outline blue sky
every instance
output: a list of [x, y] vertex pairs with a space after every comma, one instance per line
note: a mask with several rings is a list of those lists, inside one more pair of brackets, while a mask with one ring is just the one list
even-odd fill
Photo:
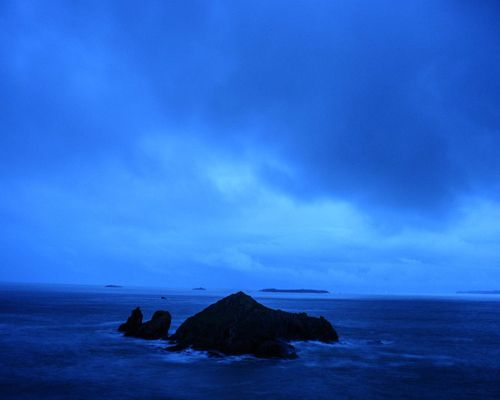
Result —
[[156, 1], [138, 2], [116, 1], [2, 1], [0, 14], [0, 281], [111, 283], [180, 287], [200, 286], [237, 288], [284, 287], [314, 287], [346, 292], [451, 292], [462, 289], [488, 289], [500, 286], [500, 48], [499, 4], [493, 1], [294, 1]]

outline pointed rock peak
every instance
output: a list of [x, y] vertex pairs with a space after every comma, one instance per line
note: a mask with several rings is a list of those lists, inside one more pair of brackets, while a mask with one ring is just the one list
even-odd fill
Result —
[[245, 303], [254, 304], [258, 302], [250, 296], [245, 293], [241, 291], [239, 291], [223, 298], [221, 301], [236, 301]]
[[229, 295], [220, 300], [216, 303], [212, 305], [217, 308], [224, 307], [224, 308], [228, 307], [234, 310], [239, 309], [250, 309], [256, 307], [265, 307], [259, 303], [254, 299], [250, 296], [239, 290], [239, 292]]
[[253, 298], [242, 291], [238, 291], [238, 292], [232, 294], [226, 297], [229, 297], [245, 299], [249, 299], [254, 300]]

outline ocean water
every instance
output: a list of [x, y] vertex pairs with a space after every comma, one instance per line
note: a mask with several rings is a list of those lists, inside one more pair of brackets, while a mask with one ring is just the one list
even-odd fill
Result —
[[128, 317], [132, 307], [140, 306], [147, 320], [157, 308], [172, 312], [174, 330], [184, 319], [229, 293], [149, 289], [107, 288], [68, 286], [35, 286], [1, 285], [0, 290], [0, 399], [314, 399], [500, 399], [500, 298], [494, 296], [428, 297], [369, 297], [248, 293], [269, 307], [324, 316], [335, 326], [342, 340], [337, 344], [297, 343], [299, 358], [295, 360], [265, 360], [248, 357], [211, 358], [202, 352], [169, 353], [163, 350], [164, 342], [121, 337], [115, 328]]

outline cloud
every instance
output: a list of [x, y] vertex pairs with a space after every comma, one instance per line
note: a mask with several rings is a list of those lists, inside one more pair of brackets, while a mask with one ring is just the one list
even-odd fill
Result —
[[289, 194], [306, 200], [327, 196], [347, 199], [367, 208], [374, 207], [437, 217], [445, 213], [455, 198], [464, 192], [479, 191], [496, 195], [498, 187], [492, 171], [498, 169], [498, 97], [500, 81], [494, 73], [500, 65], [494, 38], [499, 33], [487, 6], [475, 7], [471, 16], [471, 6], [445, 2], [396, 4], [382, 1], [367, 8], [351, 2], [319, 2], [313, 6], [302, 2], [258, 4], [249, 3], [181, 4], [152, 3], [139, 9], [123, 3], [71, 7], [56, 3], [41, 8], [35, 3], [6, 6], [5, 17], [7, 34], [1, 48], [5, 59], [2, 106], [8, 111], [4, 123], [4, 171], [72, 162], [76, 158], [106, 157], [110, 152], [126, 158], [137, 137], [150, 129], [188, 127], [199, 136], [206, 136], [231, 153], [243, 153], [247, 148], [262, 149], [286, 169], [265, 168], [262, 175]]
[[[110, 159], [90, 169], [67, 171], [49, 181], [45, 178], [17, 182], [8, 188], [10, 195], [1, 201], [3, 262], [21, 264], [21, 270], [36, 267], [29, 280], [77, 279], [89, 283], [103, 280], [190, 287], [195, 281], [217, 287], [226, 287], [238, 284], [253, 288], [264, 286], [322, 286], [337, 291], [419, 291], [454, 290], [462, 285], [461, 279], [468, 277], [467, 285], [478, 286], [497, 275], [496, 266], [499, 261], [496, 250], [500, 234], [493, 218], [500, 208], [496, 203], [472, 199], [464, 204], [456, 221], [445, 229], [433, 232], [419, 226], [389, 233], [379, 226], [368, 214], [348, 203], [328, 200], [302, 202], [287, 196], [261, 180], [254, 160], [218, 157], [217, 152], [207, 143], [163, 139], [163, 135], [154, 134], [134, 147], [142, 150], [146, 171]], [[5, 270], [3, 279], [16, 274], [16, 270]]]
[[[138, 8], [134, 2], [88, 2], [76, 4], [57, 2], [4, 2], [0, 14], [4, 34], [0, 39], [0, 109], [0, 185], [5, 195], [0, 204], [4, 260], [45, 267], [35, 275], [41, 279], [65, 269], [69, 278], [86, 276], [89, 281], [114, 276], [122, 265], [145, 272], [145, 283], [164, 275], [179, 284], [198, 274], [233, 283], [246, 279], [256, 285], [271, 284], [281, 273], [303, 282], [322, 282], [323, 275], [345, 288], [398, 287], [398, 275], [408, 288], [425, 288], [433, 277], [447, 287], [470, 275], [465, 264], [470, 262], [489, 272], [496, 264], [497, 228], [492, 221], [498, 206], [500, 80], [495, 72], [499, 70], [497, 6], [493, 1], [474, 5], [461, 2], [349, 2], [151, 2]], [[456, 282], [443, 283], [446, 273], [457, 277]], [[479, 255], [470, 243], [481, 242]], [[173, 272], [181, 262], [187, 268]]]

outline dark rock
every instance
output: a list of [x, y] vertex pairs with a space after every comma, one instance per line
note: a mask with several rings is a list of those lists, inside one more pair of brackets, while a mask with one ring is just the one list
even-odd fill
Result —
[[129, 336], [134, 336], [139, 330], [142, 324], [143, 319], [143, 315], [139, 307], [136, 307], [132, 312], [130, 316], [125, 323], [121, 324], [118, 329], [119, 331], [124, 333]]
[[142, 313], [138, 307], [133, 310], [131, 315], [126, 322], [119, 327], [119, 331], [124, 332], [125, 336], [129, 336], [134, 337], [152, 340], [159, 339], [168, 339], [168, 332], [171, 322], [171, 314], [167, 311], [156, 311], [151, 320], [144, 323], [142, 323]]
[[177, 351], [190, 347], [199, 350], [208, 350], [217, 351], [227, 354], [251, 354], [261, 357], [295, 358], [296, 354], [293, 347], [286, 341], [295, 340], [317, 340], [325, 342], [338, 342], [338, 335], [329, 322], [322, 317], [318, 318], [308, 316], [304, 313], [292, 313], [271, 309], [261, 304], [242, 292], [238, 292], [220, 300], [199, 313], [187, 319], [177, 330], [171, 338], [177, 344], [167, 349], [173, 351]]
[[161, 299], [166, 299], [166, 297], [165, 296], [161, 296]]
[[211, 351], [213, 350], [207, 352], [207, 353], [210, 358], [224, 358], [224, 354], [221, 353], [217, 351]]
[[151, 320], [143, 324], [140, 328], [138, 332], [135, 336], [140, 338], [153, 340], [156, 339], [168, 339], [168, 331], [170, 327], [171, 321], [171, 314], [167, 311], [156, 311], [153, 316]]
[[258, 357], [269, 358], [267, 357], [280, 358], [293, 359], [298, 358], [294, 347], [285, 341], [278, 339], [274, 340], [267, 340], [261, 343], [256, 349], [254, 354]]
[[187, 349], [189, 346], [186, 344], [181, 344], [173, 342], [170, 342], [170, 346], [164, 349], [171, 352], [181, 351]]

